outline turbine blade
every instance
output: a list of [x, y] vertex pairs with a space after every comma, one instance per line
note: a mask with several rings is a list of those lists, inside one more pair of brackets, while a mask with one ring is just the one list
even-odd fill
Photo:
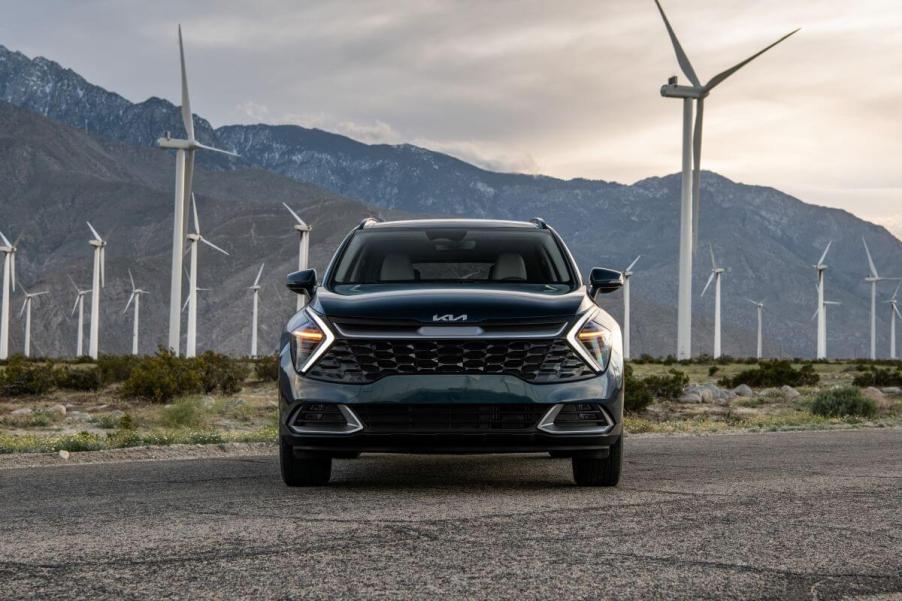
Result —
[[625, 271], [631, 271], [641, 257], [641, 255], [638, 255], [629, 265], [626, 269]]
[[27, 290], [25, 289], [24, 285], [19, 284], [21, 285], [19, 286], [22, 291], [26, 296], [29, 294]]
[[0, 238], [3, 242], [5, 246], [9, 247], [13, 246], [2, 232], [0, 232]]
[[842, 303], [838, 301], [824, 301], [824, 304], [829, 305], [841, 305]]
[[184, 312], [186, 310], [190, 300], [190, 293], [188, 297], [189, 298], [186, 298], [185, 302], [182, 307], [182, 312]]
[[188, 151], [185, 158], [184, 177], [184, 197], [182, 221], [182, 239], [185, 240], [188, 232], [190, 217], [190, 206], [192, 197], [193, 183], [193, 175], [195, 155], [195, 151]]
[[902, 314], [899, 309], [896, 305], [893, 305], [893, 309], [898, 316], [902, 319]]
[[35, 297], [43, 295], [49, 294], [49, 291], [45, 290], [46, 291], [43, 291], [31, 294], [32, 297]]
[[717, 269], [717, 265], [714, 252], [713, 249], [713, 244], [709, 244], [709, 250], [711, 258], [712, 264], [712, 269]]
[[18, 315], [19, 318], [21, 318], [25, 311], [27, 305], [28, 305], [29, 301], [29, 297], [26, 297], [25, 301], [24, 301], [22, 306]]
[[183, 44], [181, 27], [179, 24], [178, 31], [181, 73], [181, 110], [184, 126], [189, 140], [194, 140], [194, 131], [193, 120], [190, 102]]
[[192, 191], [191, 197], [191, 201], [193, 212], [195, 233], [199, 235], [200, 234], [200, 230], [198, 213], [196, 205], [196, 201], [194, 193]]
[[100, 246], [100, 283], [102, 288], [105, 287], [105, 246]]
[[748, 58], [718, 74], [711, 78], [704, 86], [704, 91], [708, 92], [721, 83], [737, 71], [756, 58], [796, 33], [801, 29], [797, 28]]
[[97, 231], [90, 223], [91, 222], [86, 222], [92, 233], [97, 241], [102, 241], [102, 239]]
[[827, 242], [828, 243], [825, 249], [816, 266], [818, 267], [822, 265], [825, 258], [832, 244], [832, 240]]
[[134, 290], [136, 289], [135, 283], [132, 272], [128, 268], [128, 273], [130, 280], [133, 291]]
[[75, 302], [72, 309], [70, 313], [70, 316], [75, 314], [75, 312], [78, 306], [79, 301], [81, 297], [82, 296], [78, 295], [77, 294]]
[[223, 254], [227, 256], [230, 256], [228, 252], [217, 246], [205, 238], [201, 238], [201, 241], [211, 247]]
[[12, 253], [11, 258], [10, 266], [11, 270], [11, 286], [13, 291], [17, 290], [16, 289], [16, 253]]
[[810, 320], [814, 320], [817, 316], [820, 310], [816, 309], [811, 318], [810, 319]]
[[693, 136], [693, 162], [692, 185], [693, 229], [693, 254], [698, 246], [698, 239], [700, 212], [700, 173], [703, 117], [704, 105], [704, 99], [700, 97], [696, 102], [697, 108]]
[[902, 286], [902, 281], [900, 281], [900, 282], [895, 289], [892, 296], [891, 295], [891, 299], [895, 300], [899, 291]]
[[130, 296], [126, 305], [123, 311], [123, 314], [125, 314], [130, 306], [136, 295], [137, 294], [133, 291]]
[[303, 226], [306, 226], [306, 224], [300, 217], [287, 203], [283, 202], [283, 206], [288, 210], [298, 223], [299, 224]]
[[211, 151], [227, 155], [233, 157], [240, 157], [240, 155], [233, 151], [229, 151], [206, 145], [195, 143], [196, 147], [204, 150]]
[[704, 296], [706, 292], [713, 280], [715, 276], [715, 272], [712, 271], [704, 287], [700, 296]]
[[701, 87], [700, 82], [694, 70], [688, 57], [684, 51], [659, 1], [655, 0], [656, 4], [661, 15], [675, 51], [676, 57], [682, 71], [694, 86]]
[[875, 278], [879, 278], [879, 276], [871, 255], [867, 244], [864, 238], [862, 238], [863, 245], [866, 251], [868, 262], [871, 274], [871, 276]]
[[264, 267], [265, 263], [262, 263], [257, 275], [253, 285], [255, 287], [259, 285], [259, 283]]
[[66, 275], [76, 292], [79, 292], [79, 290], [77, 286], [74, 281], [68, 273]]

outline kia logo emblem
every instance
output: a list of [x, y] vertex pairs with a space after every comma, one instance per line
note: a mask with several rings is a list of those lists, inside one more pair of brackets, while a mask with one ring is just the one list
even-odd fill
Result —
[[447, 322], [466, 321], [469, 315], [465, 314], [456, 315], [450, 314], [446, 314], [442, 315], [434, 314], [432, 318], [433, 322]]

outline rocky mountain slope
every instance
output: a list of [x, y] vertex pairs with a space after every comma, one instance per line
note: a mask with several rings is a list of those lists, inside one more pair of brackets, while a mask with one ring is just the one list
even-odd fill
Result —
[[[195, 115], [197, 135], [206, 142], [239, 151], [241, 160], [205, 159], [209, 171], [198, 178], [208, 186], [227, 185], [235, 178], [244, 178], [249, 195], [259, 198], [257, 178], [271, 177], [250, 168], [260, 168], [381, 207], [410, 213], [515, 218], [544, 217], [563, 234], [584, 270], [596, 264], [623, 268], [636, 254], [642, 254], [633, 281], [634, 322], [633, 353], [666, 354], [674, 350], [679, 176], [650, 178], [631, 185], [589, 180], [561, 180], [548, 177], [490, 172], [440, 153], [408, 145], [369, 145], [323, 131], [294, 126], [236, 125], [215, 128]], [[701, 245], [713, 244], [721, 263], [731, 270], [724, 276], [724, 352], [736, 355], [753, 354], [755, 311], [748, 298], [766, 301], [765, 353], [805, 356], [813, 355], [815, 326], [810, 317], [815, 305], [813, 265], [829, 239], [835, 241], [828, 260], [827, 297], [844, 303], [830, 313], [829, 354], [836, 356], [864, 356], [867, 346], [868, 290], [863, 278], [867, 269], [861, 238], [866, 237], [883, 275], [902, 275], [902, 243], [883, 228], [858, 219], [847, 212], [810, 205], [771, 188], [744, 185], [707, 171], [702, 177]], [[137, 104], [93, 85], [73, 72], [43, 58], [30, 59], [0, 47], [0, 99], [90, 132], [96, 145], [105, 137], [139, 147], [150, 147], [163, 131], [181, 135], [177, 106], [156, 97]], [[713, 298], [697, 298], [710, 267], [704, 247], [696, 258], [695, 278], [696, 304], [693, 345], [696, 353], [710, 350]], [[158, 183], [169, 208], [172, 165], [162, 152], [143, 151], [150, 161], [137, 171]], [[880, 354], [888, 352], [888, 314], [882, 304], [878, 320]], [[620, 313], [619, 294], [606, 301], [615, 315]], [[235, 199], [251, 212], [255, 201]], [[154, 215], [158, 222], [171, 219], [166, 211]], [[892, 292], [888, 282], [881, 287], [882, 298]]]

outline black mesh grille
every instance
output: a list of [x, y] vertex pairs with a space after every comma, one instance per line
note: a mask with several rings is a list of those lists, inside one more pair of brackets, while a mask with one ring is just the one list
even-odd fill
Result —
[[554, 423], [557, 426], [604, 426], [608, 425], [605, 412], [601, 405], [596, 403], [572, 403], [564, 406], [555, 418]]
[[378, 433], [419, 432], [439, 433], [446, 432], [480, 432], [533, 430], [541, 418], [548, 410], [550, 406], [534, 404], [375, 404], [371, 405], [354, 405], [353, 409], [367, 432]]
[[341, 339], [336, 341], [308, 372], [310, 377], [329, 381], [351, 383], [368, 383], [390, 375], [461, 374], [510, 374], [532, 383], [545, 383], [575, 380], [593, 375], [592, 371], [564, 340], [381, 340]]
[[300, 427], [342, 427], [348, 424], [344, 416], [335, 404], [325, 403], [304, 403], [297, 411], [293, 420], [293, 425]]

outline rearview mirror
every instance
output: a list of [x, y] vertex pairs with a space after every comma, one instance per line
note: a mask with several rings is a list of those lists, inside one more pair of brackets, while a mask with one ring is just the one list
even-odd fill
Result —
[[317, 285], [317, 276], [315, 268], [290, 273], [287, 277], [286, 287], [290, 290], [298, 294], [305, 294], [311, 298]]
[[615, 270], [598, 267], [594, 267], [590, 273], [590, 278], [589, 295], [594, 298], [597, 293], [608, 293], [613, 292], [621, 288], [624, 284], [622, 273]]

